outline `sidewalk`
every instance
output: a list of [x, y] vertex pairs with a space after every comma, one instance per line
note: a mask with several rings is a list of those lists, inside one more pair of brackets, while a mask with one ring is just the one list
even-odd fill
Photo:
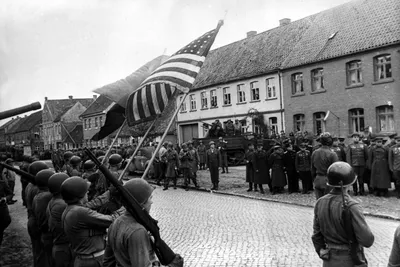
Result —
[[[242, 197], [289, 204], [294, 205], [310, 207], [314, 207], [315, 201], [315, 194], [306, 194], [296, 193], [288, 195], [286, 186], [286, 193], [273, 195], [269, 192], [267, 184], [264, 187], [265, 194], [264, 195], [258, 192], [247, 192], [248, 185], [245, 181], [245, 167], [243, 166], [229, 168], [229, 174], [220, 174], [219, 191], [213, 191], [213, 193], [231, 195]], [[400, 200], [395, 197], [392, 187], [389, 193], [390, 197], [378, 197], [371, 195], [353, 197], [361, 203], [365, 215], [400, 221]], [[209, 191], [212, 186], [210, 178], [209, 172], [205, 170], [200, 170], [197, 174], [198, 183], [201, 188], [198, 190]], [[178, 178], [178, 187], [183, 187], [183, 178]], [[153, 178], [148, 181], [154, 184], [157, 183]], [[190, 185], [190, 190], [195, 190], [193, 184]]]

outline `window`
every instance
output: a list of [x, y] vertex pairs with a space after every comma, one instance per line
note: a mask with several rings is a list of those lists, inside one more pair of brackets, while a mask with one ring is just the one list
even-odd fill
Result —
[[268, 78], [270, 79], [266, 79], [267, 98], [267, 99], [276, 98], [276, 91], [275, 82], [274, 78]]
[[89, 117], [88, 122], [88, 129], [91, 129], [91, 119]]
[[293, 116], [294, 126], [295, 131], [302, 131], [302, 133], [305, 129], [305, 115], [303, 114], [297, 114]]
[[347, 80], [347, 85], [350, 86], [350, 85], [362, 83], [362, 77], [361, 62], [360, 60], [356, 60], [356, 61], [349, 62], [346, 64]]
[[391, 132], [395, 130], [394, 121], [394, 117], [393, 106], [385, 105], [387, 106], [383, 106], [377, 107], [377, 113], [378, 131], [381, 132]]
[[364, 110], [361, 108], [356, 108], [358, 109], [353, 109], [349, 110], [349, 117], [350, 133], [359, 132], [363, 130], [364, 128]]
[[[182, 102], [181, 107], [181, 112], [186, 112], [186, 102], [184, 102], [186, 101]], [[183, 97], [182, 95], [180, 98], [180, 101], [182, 101]]]
[[256, 101], [260, 99], [259, 94], [258, 82], [253, 82], [251, 83], [250, 84], [250, 89], [251, 97], [251, 101]]
[[248, 128], [247, 123], [247, 121], [246, 120], [242, 120], [241, 123], [241, 133], [246, 133]]
[[94, 120], [95, 128], [99, 127], [98, 126], [98, 117], [95, 117]]
[[294, 73], [296, 74], [292, 74], [292, 93], [293, 95], [300, 94], [304, 92], [303, 83], [303, 74], [301, 73]]
[[202, 92], [201, 95], [201, 108], [204, 109], [208, 108], [208, 103], [207, 94], [206, 92]]
[[324, 84], [323, 73], [323, 69], [321, 68], [317, 69], [315, 69], [311, 71], [311, 78], [312, 82], [311, 86], [312, 88], [312, 92], [318, 91], [320, 90], [324, 90]]
[[237, 85], [238, 97], [238, 103], [242, 103], [246, 102], [244, 87], [244, 84], [239, 84], [241, 85]]
[[230, 89], [228, 86], [227, 88], [223, 88], [223, 97], [224, 105], [231, 105], [231, 96], [229, 88]]
[[99, 118], [99, 126], [102, 127], [103, 125], [103, 121], [102, 123], [103, 118], [101, 115]]
[[210, 100], [211, 104], [211, 107], [216, 107], [218, 106], [217, 99], [216, 90], [214, 89], [215, 90], [211, 90], [210, 92], [211, 102]]
[[87, 129], [87, 119], [84, 119], [84, 129]]
[[314, 132], [318, 135], [319, 135], [323, 132], [325, 132], [325, 123], [324, 119], [325, 115], [325, 112], [316, 112], [318, 113], [314, 113]]
[[383, 56], [379, 56], [375, 57], [374, 64], [375, 62], [375, 79], [376, 81], [384, 79], [391, 78], [392, 77], [391, 62], [391, 56], [389, 55], [381, 55]]
[[189, 96], [190, 100], [190, 109], [191, 111], [195, 111], [197, 109], [196, 105], [196, 101], [195, 96], [196, 95], [192, 94]]
[[272, 117], [270, 118], [269, 119], [269, 124], [271, 132], [271, 134], [277, 134], [278, 132], [278, 126], [277, 117]]

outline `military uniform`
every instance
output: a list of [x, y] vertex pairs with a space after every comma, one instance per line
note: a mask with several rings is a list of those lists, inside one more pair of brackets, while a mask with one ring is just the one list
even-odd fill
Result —
[[254, 171], [254, 183], [258, 185], [260, 189], [260, 192], [264, 194], [263, 184], [267, 184], [270, 190], [271, 191], [272, 191], [271, 178], [270, 179], [268, 160], [266, 151], [262, 150], [256, 150], [253, 154], [253, 160], [252, 160]]
[[205, 169], [206, 159], [206, 152], [207, 150], [205, 145], [201, 143], [197, 148], [198, 154], [199, 156], [200, 170]]
[[324, 195], [328, 193], [331, 188], [327, 184], [327, 171], [330, 165], [338, 160], [336, 153], [332, 152], [328, 146], [322, 146], [311, 154], [311, 173], [314, 180], [314, 184], [316, 199], [318, 199]]
[[358, 188], [359, 186], [360, 194], [364, 194], [364, 185], [363, 176], [368, 158], [368, 150], [366, 145], [360, 142], [356, 142], [354, 143], [349, 145], [348, 148], [346, 156], [346, 160], [354, 169], [358, 178], [358, 187], [356, 182], [353, 185], [353, 189], [356, 196], [358, 193]]
[[42, 244], [40, 240], [40, 232], [39, 232], [36, 220], [32, 206], [33, 200], [35, 196], [40, 192], [39, 188], [31, 183], [29, 183], [26, 188], [25, 191], [26, 202], [28, 215], [27, 229], [31, 239], [32, 249], [33, 258], [35, 267], [40, 267], [39, 262], [41, 258], [40, 254], [43, 249]]
[[296, 152], [292, 149], [288, 149], [284, 154], [284, 163], [288, 181], [288, 188], [289, 194], [292, 193], [298, 193], [299, 191], [299, 187], [298, 174], [296, 170], [295, 164], [296, 156]]
[[[249, 187], [248, 191], [252, 191], [253, 190], [254, 176], [254, 166], [253, 168], [254, 152], [256, 152], [252, 149], [248, 149], [245, 154], [246, 166], [246, 182], [249, 183]], [[254, 184], [254, 191], [257, 191], [257, 184]]]
[[302, 182], [302, 193], [304, 194], [309, 193], [309, 192], [312, 188], [311, 164], [311, 154], [308, 150], [304, 149], [296, 153], [295, 163], [295, 167], [299, 174], [300, 178]]
[[331, 150], [337, 154], [339, 162], [340, 161], [346, 161], [346, 154], [344, 148], [339, 146], [340, 145], [335, 146], [337, 145], [332, 145]]
[[279, 153], [275, 150], [270, 156], [268, 160], [269, 165], [271, 168], [271, 183], [273, 190], [272, 194], [280, 193], [282, 192], [284, 188], [287, 184], [286, 175], [284, 171], [284, 157], [283, 153]]
[[184, 184], [186, 189], [188, 189], [188, 186], [191, 179], [192, 179], [196, 186], [197, 185], [196, 181], [192, 172], [192, 163], [193, 159], [191, 154], [188, 150], [186, 151], [183, 149], [182, 149], [179, 154], [180, 165], [180, 169], [182, 169], [184, 178]]
[[396, 144], [396, 145], [392, 147], [389, 151], [389, 167], [393, 174], [393, 177], [395, 181], [396, 190], [399, 198], [400, 196], [400, 144]]
[[6, 181], [2, 179], [0, 179], [0, 229], [0, 248], [3, 240], [3, 234], [5, 230], [9, 225], [11, 223], [11, 219], [7, 203], [12, 197], [12, 192], [8, 185]]
[[219, 150], [215, 148], [211, 148], [207, 150], [206, 157], [206, 164], [209, 169], [211, 178], [211, 181], [213, 185], [213, 189], [218, 188], [219, 180], [219, 169], [221, 158], [221, 156]]
[[177, 181], [177, 175], [176, 170], [179, 166], [178, 167], [179, 162], [178, 155], [176, 151], [172, 149], [168, 149], [164, 154], [162, 159], [166, 164], [166, 168], [164, 184], [164, 189], [168, 189], [170, 179], [171, 180], [173, 181], [174, 189], [176, 189]]
[[388, 157], [388, 149], [380, 145], [376, 145], [370, 152], [369, 160], [371, 163], [371, 177], [370, 186], [375, 190], [377, 195], [384, 194], [382, 193], [387, 193], [387, 189], [391, 187], [391, 177], [389, 168]]
[[222, 173], [225, 173], [225, 169], [226, 169], [226, 173], [228, 173], [228, 163], [227, 150], [226, 152], [227, 147], [226, 143], [223, 139], [219, 139], [218, 148], [220, 152], [221, 156], [221, 163]]

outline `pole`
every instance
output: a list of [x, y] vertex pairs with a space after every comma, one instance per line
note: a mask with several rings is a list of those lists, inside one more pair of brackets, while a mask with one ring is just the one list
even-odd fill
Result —
[[143, 179], [146, 177], [153, 162], [163, 143], [166, 136], [179, 111], [182, 104], [185, 100], [185, 99], [188, 94], [189, 93], [185, 93], [182, 98], [182, 99], [176, 109], [166, 129], [155, 151], [151, 158], [149, 163], [145, 171], [142, 176], [142, 180]]
[[116, 141], [124, 126], [125, 126], [127, 122], [126, 118], [123, 123], [119, 129], [111, 144], [104, 157], [101, 163], [102, 164], [104, 164], [106, 161], [108, 157], [111, 152], [112, 148]]
[[137, 153], [137, 152], [142, 145], [147, 136], [154, 125], [157, 119], [155, 119], [147, 130], [145, 134], [141, 140], [133, 153], [124, 169], [120, 175], [118, 180], [122, 180], [123, 177]]

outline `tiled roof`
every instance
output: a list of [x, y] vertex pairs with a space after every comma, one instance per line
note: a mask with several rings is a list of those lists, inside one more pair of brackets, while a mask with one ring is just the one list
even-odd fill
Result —
[[46, 102], [51, 112], [53, 117], [52, 117], [54, 121], [59, 120], [63, 114], [76, 104], [78, 102], [80, 102], [83, 106], [87, 108], [92, 103], [94, 99], [92, 98], [86, 98], [82, 99], [63, 99], [47, 100]]
[[400, 43], [400, 1], [396, 0], [379, 0], [375, 1], [365, 0], [355, 0], [319, 13], [315, 15], [311, 25], [303, 35], [301, 39], [282, 65], [282, 68], [287, 68], [338, 57], [392, 44]]
[[18, 128], [26, 122], [26, 119], [29, 117], [21, 117], [23, 118], [18, 118], [18, 120], [12, 127], [8, 129], [7, 134], [13, 134], [17, 132]]
[[15, 133], [29, 131], [35, 126], [41, 124], [42, 120], [42, 110], [36, 112], [31, 114], [25, 118], [22, 119], [24, 119], [22, 123], [19, 123], [19, 127], [15, 130]]
[[79, 116], [82, 117], [89, 116], [93, 114], [96, 114], [102, 112], [110, 106], [113, 102], [113, 101], [103, 95], [101, 95], [97, 97], [97, 99]]

